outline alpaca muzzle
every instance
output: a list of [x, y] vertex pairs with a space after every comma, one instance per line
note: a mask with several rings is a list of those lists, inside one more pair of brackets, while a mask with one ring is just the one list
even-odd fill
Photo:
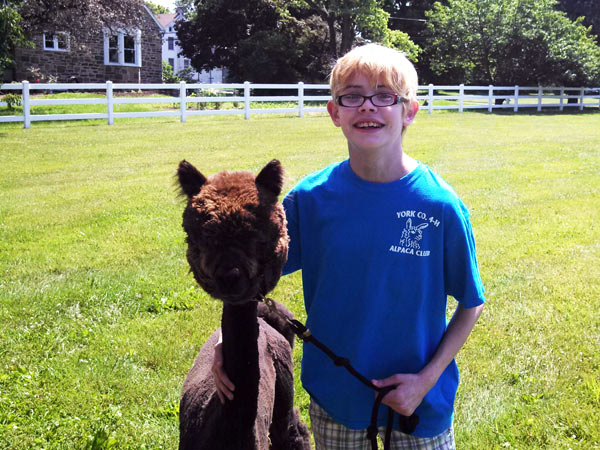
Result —
[[221, 265], [215, 274], [215, 281], [220, 294], [220, 298], [225, 301], [234, 302], [238, 302], [251, 299], [255, 297], [257, 288], [250, 278], [248, 273], [243, 267], [235, 265]]

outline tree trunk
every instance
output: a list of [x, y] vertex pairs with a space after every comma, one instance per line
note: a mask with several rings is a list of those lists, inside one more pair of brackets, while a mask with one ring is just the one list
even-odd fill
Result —
[[340, 53], [342, 56], [351, 50], [353, 45], [355, 36], [354, 33], [354, 23], [351, 16], [348, 14], [343, 14], [341, 17], [341, 27], [342, 35], [341, 40]]
[[336, 21], [334, 16], [331, 14], [327, 16], [327, 22], [329, 30], [329, 49], [331, 57], [336, 61], [338, 57], [337, 48], [337, 36], [335, 26]]

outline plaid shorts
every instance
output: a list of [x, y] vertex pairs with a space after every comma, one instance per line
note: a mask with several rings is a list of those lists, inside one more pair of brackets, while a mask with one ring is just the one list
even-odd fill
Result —
[[[311, 422], [311, 428], [317, 450], [371, 450], [371, 444], [368, 438], [366, 429], [362, 430], [352, 430], [336, 422], [321, 408], [311, 399], [309, 411]], [[439, 435], [432, 438], [420, 438], [405, 434], [395, 430], [392, 431], [391, 450], [455, 450], [455, 446], [453, 428], [451, 427]], [[385, 427], [379, 427], [379, 434], [382, 441], [385, 435]]]

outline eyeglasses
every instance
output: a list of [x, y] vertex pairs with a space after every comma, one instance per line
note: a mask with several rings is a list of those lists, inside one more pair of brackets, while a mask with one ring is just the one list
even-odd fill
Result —
[[391, 106], [400, 103], [408, 102], [408, 100], [396, 94], [383, 93], [379, 93], [369, 96], [365, 96], [357, 94], [347, 94], [336, 97], [336, 101], [339, 106], [346, 107], [359, 107], [363, 105], [368, 98], [374, 106], [381, 107]]

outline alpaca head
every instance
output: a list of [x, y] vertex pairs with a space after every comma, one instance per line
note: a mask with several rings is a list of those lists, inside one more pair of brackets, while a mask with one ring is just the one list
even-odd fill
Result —
[[281, 191], [283, 182], [283, 169], [278, 161], [273, 160], [264, 167], [256, 177], [250, 172], [232, 172], [224, 171], [207, 178], [185, 160], [179, 164], [177, 175], [183, 194], [189, 199], [183, 214], [183, 228], [187, 235], [187, 259], [196, 280], [205, 291], [215, 298], [231, 303], [241, 303], [265, 295], [274, 288], [281, 275], [282, 268], [287, 258], [288, 244], [285, 215], [282, 207], [277, 198]]

